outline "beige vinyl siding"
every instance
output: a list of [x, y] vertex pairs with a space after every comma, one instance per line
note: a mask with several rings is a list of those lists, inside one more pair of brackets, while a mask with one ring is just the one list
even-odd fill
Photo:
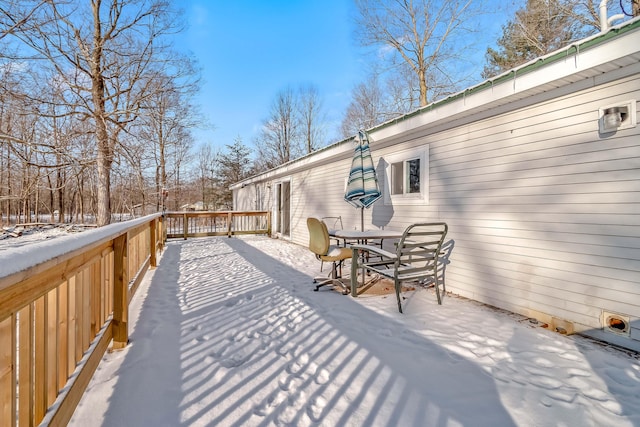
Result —
[[234, 210], [239, 211], [250, 211], [255, 209], [255, 186], [248, 186], [237, 190], [234, 194]]
[[439, 218], [448, 222], [455, 245], [447, 275], [448, 289], [456, 293], [503, 308], [534, 317], [540, 313], [571, 320], [578, 330], [600, 329], [602, 310], [631, 316], [632, 322], [640, 316], [640, 147], [638, 127], [602, 139], [598, 133], [598, 108], [603, 105], [640, 98], [640, 79], [636, 75], [591, 89], [569, 94], [538, 104], [420, 139], [430, 144], [430, 209], [425, 209], [425, 214], [437, 208]]
[[[348, 176], [351, 165], [351, 158], [339, 160], [308, 170], [300, 172], [294, 175], [296, 184], [295, 189], [291, 192], [296, 202], [291, 204], [295, 211], [293, 215], [296, 219], [293, 225], [295, 231], [291, 234], [294, 242], [306, 246], [308, 242], [308, 232], [306, 224], [306, 219], [311, 216], [319, 218], [327, 216], [342, 216], [344, 229], [353, 229], [360, 226], [360, 213], [356, 208], [344, 201], [345, 181]], [[365, 211], [365, 218], [371, 213]], [[369, 216], [369, 224], [371, 220]]]

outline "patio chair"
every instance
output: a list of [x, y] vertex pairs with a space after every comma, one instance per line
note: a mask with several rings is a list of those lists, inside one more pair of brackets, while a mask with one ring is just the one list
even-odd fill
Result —
[[322, 221], [326, 224], [330, 234], [331, 234], [332, 231], [338, 230], [342, 230], [343, 228], [343, 224], [341, 216], [325, 216], [327, 217], [322, 217], [321, 220]]
[[[402, 308], [400, 294], [402, 281], [422, 281], [429, 279], [434, 283], [438, 304], [442, 304], [439, 281], [442, 271], [439, 267], [442, 261], [440, 258], [443, 242], [448, 230], [447, 223], [439, 223], [419, 223], [411, 225], [404, 231], [403, 235], [397, 244], [395, 253], [384, 250], [376, 246], [368, 245], [352, 245], [352, 281], [359, 269], [363, 269], [363, 281], [365, 271], [369, 271], [394, 280], [395, 291], [399, 310], [402, 314]], [[368, 261], [359, 255], [362, 250], [381, 258], [374, 261]], [[444, 278], [442, 276], [442, 292], [445, 292]]]
[[330, 244], [330, 236], [326, 224], [319, 219], [311, 217], [307, 219], [307, 223], [309, 234], [309, 249], [315, 254], [317, 258], [323, 262], [332, 262], [332, 267], [328, 277], [317, 277], [312, 281], [317, 284], [314, 291], [318, 291], [320, 287], [331, 284], [341, 286], [344, 295], [348, 294], [349, 290], [348, 286], [342, 281], [342, 265], [344, 261], [351, 258], [351, 249]]
[[336, 245], [340, 245], [342, 239], [334, 237], [334, 233], [339, 230], [343, 230], [343, 224], [341, 216], [328, 216], [320, 218], [327, 226], [329, 234], [331, 238], [336, 240]]

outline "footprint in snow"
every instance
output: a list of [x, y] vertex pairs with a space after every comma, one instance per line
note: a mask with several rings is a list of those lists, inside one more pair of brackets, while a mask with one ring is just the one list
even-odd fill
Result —
[[206, 334], [202, 335], [195, 339], [199, 342], [203, 342], [207, 341], [211, 339], [211, 336], [209, 334]]
[[322, 415], [327, 404], [327, 402], [322, 396], [317, 396], [311, 401], [307, 408], [307, 413], [313, 422], [318, 422], [322, 419]]
[[325, 384], [330, 380], [330, 376], [329, 372], [325, 369], [320, 369], [317, 373], [315, 379], [316, 383], [321, 385]]
[[554, 401], [559, 402], [571, 403], [576, 399], [577, 393], [570, 391], [552, 390], [545, 393], [547, 397]]
[[290, 374], [295, 375], [299, 377], [303, 375], [305, 368], [308, 363], [308, 356], [306, 357], [302, 357], [295, 360], [291, 362], [287, 365], [287, 370]]
[[278, 413], [278, 415], [274, 421], [276, 426], [287, 426], [306, 427], [311, 423], [304, 421], [306, 420], [299, 419], [299, 410], [295, 408], [291, 407], [286, 407]]
[[226, 335], [225, 337], [228, 341], [235, 342], [241, 341], [244, 337], [245, 335], [244, 331], [238, 331], [235, 329], [231, 329]]
[[254, 414], [261, 416], [265, 416], [270, 414], [276, 408], [286, 400], [287, 395], [279, 390], [272, 393], [265, 399], [259, 404], [254, 407]]
[[620, 416], [624, 415], [624, 410], [619, 402], [611, 400], [606, 400], [608, 401], [600, 402], [600, 406], [604, 408], [606, 410], [616, 415]]
[[551, 368], [555, 366], [555, 364], [551, 361], [545, 358], [540, 357], [536, 357], [533, 361], [534, 364], [540, 367], [547, 368]]
[[298, 328], [299, 324], [299, 322], [298, 322], [291, 321], [287, 323], [287, 326], [286, 326], [289, 331], [294, 332]]
[[592, 388], [593, 389], [585, 389], [582, 391], [583, 395], [589, 399], [594, 400], [601, 402], [605, 402], [609, 400], [609, 395], [605, 392], [601, 390]]
[[281, 356], [286, 357], [290, 350], [290, 344], [286, 342], [284, 343], [276, 349], [276, 352]]
[[284, 376], [286, 377], [281, 377], [278, 381], [278, 385], [281, 390], [286, 392], [296, 388], [298, 384], [298, 383], [294, 377], [288, 376]]
[[228, 369], [232, 368], [236, 368], [244, 364], [250, 357], [250, 355], [237, 353], [235, 353], [230, 355], [230, 357], [223, 360], [220, 363], [222, 366]]
[[242, 300], [238, 298], [231, 298], [226, 301], [224, 305], [229, 308], [240, 304], [242, 303]]
[[572, 368], [567, 371], [567, 372], [570, 377], [589, 377], [592, 375], [589, 371], [581, 369]]

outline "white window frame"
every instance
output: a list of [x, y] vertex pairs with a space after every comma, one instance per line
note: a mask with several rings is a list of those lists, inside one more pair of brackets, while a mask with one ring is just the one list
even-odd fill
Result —
[[[383, 156], [385, 166], [384, 175], [385, 182], [384, 191], [384, 201], [385, 205], [413, 205], [428, 204], [429, 198], [428, 190], [429, 186], [428, 178], [429, 176], [429, 145], [425, 144], [417, 147], [397, 152], [389, 155]], [[415, 159], [419, 159], [420, 163], [420, 192], [413, 193], [391, 194], [391, 165], [402, 162], [406, 167], [406, 162]], [[403, 173], [405, 179], [407, 178], [405, 169]], [[402, 186], [405, 192], [407, 185], [406, 184]]]

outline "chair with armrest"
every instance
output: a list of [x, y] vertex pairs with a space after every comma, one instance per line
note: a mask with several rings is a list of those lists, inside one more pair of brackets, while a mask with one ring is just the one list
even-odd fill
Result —
[[[441, 254], [443, 242], [448, 230], [447, 223], [438, 223], [419, 223], [409, 226], [404, 232], [400, 240], [397, 244], [395, 253], [384, 250], [376, 246], [366, 245], [351, 245], [352, 253], [352, 278], [356, 277], [358, 269], [370, 271], [394, 280], [395, 291], [399, 310], [402, 314], [402, 308], [400, 294], [402, 281], [421, 281], [429, 279], [434, 283], [438, 304], [442, 304], [442, 300], [439, 281], [441, 282], [442, 292], [445, 292], [444, 280], [440, 266], [442, 260], [438, 260]], [[360, 251], [366, 251], [377, 257], [375, 261], [370, 261], [360, 256]], [[353, 279], [352, 294], [355, 293], [355, 283], [357, 279]]]
[[322, 221], [316, 218], [307, 218], [307, 223], [309, 234], [309, 249], [315, 254], [317, 258], [323, 262], [332, 262], [332, 267], [328, 277], [314, 278], [314, 283], [318, 283], [314, 290], [318, 291], [320, 287], [331, 284], [341, 286], [344, 295], [348, 294], [348, 287], [342, 280], [342, 265], [344, 261], [351, 258], [351, 249], [330, 244], [330, 236], [326, 224]]
[[327, 226], [330, 237], [336, 240], [336, 244], [340, 246], [340, 238], [335, 238], [334, 235], [335, 231], [343, 230], [343, 224], [341, 216], [327, 216], [321, 218], [321, 221], [324, 222]]
[[341, 230], [343, 229], [343, 224], [341, 216], [325, 216], [327, 217], [322, 217], [320, 220], [326, 224], [330, 234], [330, 236], [332, 231]]

